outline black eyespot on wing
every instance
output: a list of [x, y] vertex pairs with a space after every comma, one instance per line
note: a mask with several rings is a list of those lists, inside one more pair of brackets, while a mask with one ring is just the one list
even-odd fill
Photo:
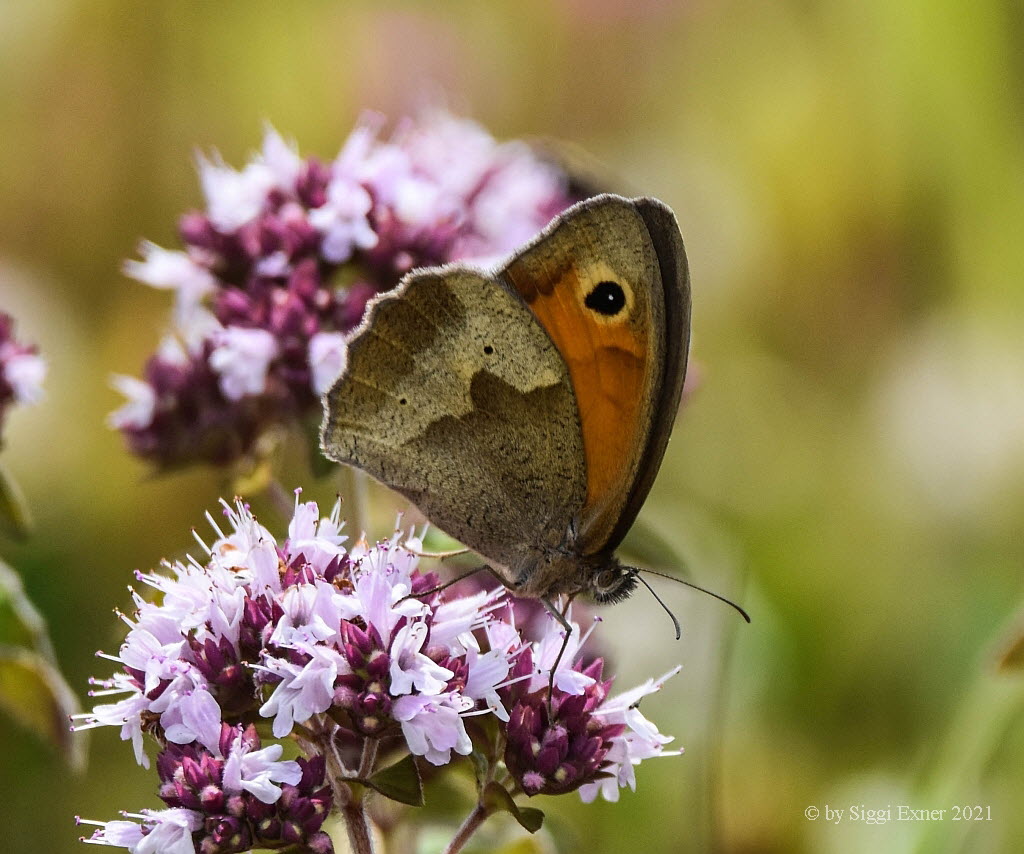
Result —
[[485, 345], [483, 349], [483, 352], [487, 355], [492, 355], [494, 351], [494, 348], [490, 345]]
[[400, 405], [407, 405], [407, 399], [403, 397], [399, 401]]
[[626, 303], [626, 297], [622, 288], [617, 282], [606, 280], [598, 283], [585, 297], [584, 303], [588, 308], [601, 314], [610, 317], [617, 315], [624, 307]]

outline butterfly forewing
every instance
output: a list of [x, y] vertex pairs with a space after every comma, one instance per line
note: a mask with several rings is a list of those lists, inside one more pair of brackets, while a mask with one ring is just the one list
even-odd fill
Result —
[[675, 245], [661, 233], [667, 226], [657, 214], [650, 215], [659, 232], [656, 240], [645, 214], [652, 207], [673, 216], [661, 203], [602, 195], [581, 204], [513, 258], [499, 274], [519, 293], [555, 343], [567, 364], [578, 405], [587, 471], [587, 496], [579, 518], [580, 536], [577, 547], [583, 555], [613, 550], [633, 521], [660, 463], [671, 422], [666, 420], [665, 409], [673, 395], [677, 402], [684, 364], [679, 364], [679, 342], [688, 333], [688, 320], [681, 326], [678, 292], [681, 282], [672, 263], [662, 263], [659, 257], [662, 246], [673, 252]]
[[660, 383], [650, 404], [651, 413], [643, 453], [625, 502], [604, 548], [609, 550], [617, 548], [628, 532], [640, 510], [658, 473], [678, 413], [687, 367], [691, 327], [691, 302], [688, 264], [681, 234], [674, 212], [657, 199], [641, 198], [633, 202], [646, 227], [655, 252], [659, 269], [657, 280], [661, 287], [664, 309], [664, 331], [659, 333], [662, 343], [657, 348], [663, 367]]

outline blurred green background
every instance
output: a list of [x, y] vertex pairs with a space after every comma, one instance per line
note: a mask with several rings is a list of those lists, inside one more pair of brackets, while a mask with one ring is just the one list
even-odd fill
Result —
[[[47, 402], [11, 416], [3, 457], [26, 491], [37, 522], [31, 541], [0, 545], [51, 625], [57, 653], [72, 686], [84, 695], [87, 676], [110, 671], [92, 652], [116, 649], [124, 631], [110, 609], [127, 606], [131, 571], [190, 548], [189, 530], [229, 487], [212, 469], [153, 478], [103, 423], [120, 398], [106, 386], [112, 371], [137, 375], [169, 319], [170, 297], [125, 279], [118, 270], [142, 236], [174, 248], [176, 216], [201, 202], [192, 153], [216, 147], [236, 166], [260, 143], [264, 120], [298, 141], [303, 153], [332, 157], [364, 107], [398, 115], [437, 95], [502, 138], [535, 135], [581, 144], [637, 191], [661, 197], [676, 210], [688, 248], [694, 286], [694, 357], [702, 384], [681, 419], [643, 519], [675, 541], [699, 581], [740, 600], [754, 615], [749, 627], [712, 599], [658, 585], [685, 625], [682, 642], [646, 593], [605, 612], [604, 634], [624, 688], [681, 662], [684, 671], [644, 708], [687, 752], [644, 764], [620, 803], [583, 806], [572, 796], [543, 803], [558, 850], [682, 852], [1024, 851], [1024, 732], [1019, 675], [996, 673], [995, 660], [1024, 593], [1024, 39], [1020, 3], [887, 0], [465, 2], [222, 3], [5, 0], [0, 7], [0, 306], [16, 315], [21, 337], [39, 342], [50, 363]], [[105, 820], [156, 802], [154, 776], [139, 769], [112, 729], [92, 733], [90, 771], [75, 778], [56, 756], [5, 718], [0, 725], [0, 846], [11, 852], [81, 852], [74, 814]], [[886, 823], [808, 821], [806, 807], [838, 807], [991, 805], [989, 822]], [[377, 493], [382, 535], [392, 511]]]

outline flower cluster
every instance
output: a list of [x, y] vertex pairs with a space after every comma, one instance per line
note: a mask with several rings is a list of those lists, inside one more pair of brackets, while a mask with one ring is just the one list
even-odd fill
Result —
[[101, 826], [90, 842], [129, 848], [136, 852], [181, 852], [185, 854], [239, 854], [253, 848], [302, 850], [315, 854], [331, 854], [334, 849], [330, 837], [320, 829], [333, 804], [329, 789], [324, 786], [324, 757], [278, 762], [283, 749], [279, 744], [263, 749], [255, 727], [231, 726], [223, 722], [218, 742], [210, 747], [197, 741], [184, 745], [169, 743], [157, 757], [161, 799], [170, 807], [165, 811], [147, 811], [138, 816], [143, 821], [84, 822]]
[[602, 681], [603, 659], [597, 658], [584, 666], [580, 653], [591, 632], [581, 636], [578, 625], [570, 622], [573, 630], [566, 642], [565, 634], [552, 619], [548, 632], [539, 640], [529, 645], [515, 666], [508, 695], [511, 711], [504, 759], [519, 788], [528, 795], [564, 793], [579, 790], [584, 801], [591, 802], [600, 792], [607, 801], [617, 801], [621, 785], [635, 789], [634, 767], [644, 759], [680, 753], [663, 749], [673, 738], [664, 735], [638, 710], [640, 699], [659, 690], [666, 680], [680, 671], [679, 667], [626, 693], [609, 697], [612, 680]]
[[0, 427], [1, 429], [9, 406], [14, 403], [34, 403], [40, 400], [43, 394], [42, 385], [46, 371], [46, 365], [35, 346], [22, 344], [15, 340], [13, 332], [14, 322], [11, 316], [0, 310]]
[[144, 366], [143, 379], [120, 376], [113, 383], [129, 400], [109, 417], [135, 453], [165, 467], [203, 461], [222, 464], [256, 453], [258, 442], [271, 428], [320, 414], [316, 403], [340, 371], [346, 334], [358, 324], [370, 296], [391, 288], [412, 268], [462, 260], [486, 263], [507, 253], [532, 236], [572, 201], [566, 175], [520, 142], [498, 143], [476, 124], [437, 112], [420, 121], [401, 123], [390, 139], [381, 139], [379, 119], [367, 119], [353, 132], [331, 164], [301, 156], [273, 130], [267, 129], [261, 152], [240, 171], [216, 159], [199, 158], [199, 171], [207, 209], [183, 216], [179, 228], [184, 250], [168, 250], [144, 241], [140, 260], [126, 263], [126, 273], [140, 281], [176, 293], [176, 328]]
[[[134, 745], [137, 762], [149, 766], [143, 736], [152, 736], [161, 749], [156, 762], [167, 811], [139, 813], [137, 822], [102, 823], [90, 841], [146, 852], [159, 850], [224, 854], [258, 847], [322, 853], [332, 849], [320, 826], [333, 805], [332, 791], [349, 781], [368, 782], [376, 755], [411, 754], [428, 769], [484, 748], [473, 740], [494, 731], [515, 792], [556, 794], [579, 789], [583, 798], [617, 798], [619, 785], [634, 786], [633, 764], [661, 753], [668, 740], [635, 708], [640, 698], [661, 686], [662, 679], [613, 699], [600, 662], [581, 663], [582, 638], [575, 624], [568, 640], [554, 617], [540, 641], [526, 641], [514, 623], [512, 604], [503, 589], [452, 597], [436, 590], [437, 576], [419, 571], [416, 537], [346, 547], [338, 506], [325, 517], [314, 502], [299, 502], [298, 492], [287, 538], [279, 544], [242, 502], [224, 505], [229, 531], [213, 524], [217, 539], [205, 548], [208, 560], [166, 563], [165, 572], [136, 575], [161, 594], [155, 602], [133, 592], [136, 614], [123, 618], [131, 628], [117, 656], [108, 656], [121, 667], [111, 678], [95, 681], [100, 696], [123, 695], [80, 716], [79, 728], [113, 725]], [[281, 745], [263, 748], [251, 722], [264, 720], [276, 739], [294, 738], [310, 758], [280, 762]], [[468, 718], [485, 715], [492, 727], [467, 727]]]

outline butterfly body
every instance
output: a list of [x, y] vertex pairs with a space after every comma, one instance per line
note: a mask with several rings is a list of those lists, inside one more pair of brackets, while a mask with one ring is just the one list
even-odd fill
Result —
[[689, 336], [689, 288], [682, 242], [672, 212], [655, 200], [600, 196], [574, 206], [491, 275], [460, 265], [414, 272], [395, 290], [376, 299], [349, 344], [345, 369], [326, 397], [322, 445], [329, 458], [357, 466], [413, 501], [436, 525], [481, 554], [515, 594], [541, 598], [584, 592], [603, 602], [627, 596], [636, 579], [614, 556], [653, 482], [675, 417], [684, 376]]

